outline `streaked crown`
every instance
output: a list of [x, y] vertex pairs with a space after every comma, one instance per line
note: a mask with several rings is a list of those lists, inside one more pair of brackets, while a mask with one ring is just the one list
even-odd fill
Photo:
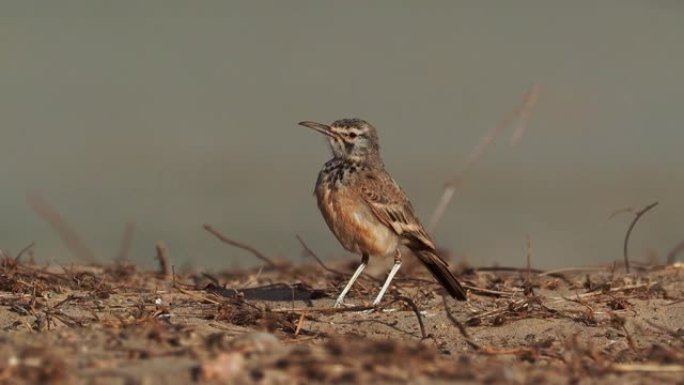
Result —
[[354, 118], [355, 119], [341, 119], [334, 122], [330, 126], [317, 123], [309, 122], [302, 122], [301, 125], [308, 127], [327, 135], [330, 146], [334, 156], [336, 157], [358, 162], [364, 162], [372, 160], [380, 160], [378, 138], [376, 130], [372, 125], [363, 120]]

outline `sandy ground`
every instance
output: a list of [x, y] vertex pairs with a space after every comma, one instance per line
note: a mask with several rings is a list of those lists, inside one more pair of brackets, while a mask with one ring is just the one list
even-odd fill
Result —
[[358, 307], [330, 310], [336, 293], [352, 271], [355, 261], [333, 264], [335, 271], [327, 271], [317, 264], [298, 265], [284, 264], [276, 268], [224, 272], [213, 275], [187, 272], [169, 277], [155, 272], [142, 272], [132, 265], [121, 263], [105, 266], [47, 266], [19, 263], [6, 257], [0, 270], [0, 384], [175, 384], [204, 383], [256, 384], [366, 383], [459, 384], [595, 383], [618, 384], [684, 384], [684, 268], [680, 266], [640, 266], [630, 274], [604, 267], [558, 273], [520, 270], [461, 268], [461, 279], [472, 289], [467, 304], [443, 298], [441, 290], [421, 268], [403, 270], [383, 304], [372, 312], [360, 312], [378, 290], [381, 269], [361, 278], [347, 299]]

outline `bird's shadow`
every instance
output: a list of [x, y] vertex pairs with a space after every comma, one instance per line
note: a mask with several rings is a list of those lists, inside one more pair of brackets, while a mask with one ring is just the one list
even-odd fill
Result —
[[217, 295], [230, 298], [235, 298], [239, 296], [246, 300], [273, 301], [304, 301], [308, 303], [312, 300], [320, 298], [330, 297], [324, 290], [312, 289], [300, 284], [290, 285], [280, 283], [251, 288], [239, 289], [223, 287], [210, 283], [204, 289]]

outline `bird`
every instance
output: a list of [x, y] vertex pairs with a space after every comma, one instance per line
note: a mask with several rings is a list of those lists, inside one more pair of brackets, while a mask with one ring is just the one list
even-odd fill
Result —
[[448, 263], [438, 254], [434, 243], [420, 222], [406, 194], [386, 170], [380, 154], [379, 138], [375, 127], [359, 118], [337, 120], [328, 125], [305, 120], [299, 124], [326, 136], [333, 157], [325, 163], [318, 176], [314, 191], [318, 206], [329, 228], [346, 250], [361, 255], [361, 262], [337, 298], [334, 307], [343, 307], [345, 297], [372, 257], [394, 256], [394, 262], [380, 291], [373, 301], [372, 306], [379, 304], [402, 263], [401, 247], [406, 247], [418, 258], [453, 298], [463, 301], [467, 299], [466, 292], [449, 268]]

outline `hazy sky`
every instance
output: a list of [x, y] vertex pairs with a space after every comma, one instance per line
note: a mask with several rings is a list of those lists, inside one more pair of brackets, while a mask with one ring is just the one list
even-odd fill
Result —
[[458, 170], [483, 133], [495, 126], [532, 83], [539, 82], [543, 89], [524, 138], [511, 147], [506, 133], [471, 170], [433, 238], [474, 265], [523, 265], [527, 234], [533, 239], [534, 263], [541, 267], [602, 262], [621, 257], [621, 242], [631, 214], [607, 219], [612, 210], [662, 201], [638, 226], [633, 237], [632, 252], [637, 258], [652, 249], [661, 257], [684, 237], [684, 124], [684, 7], [680, 1], [553, 1], [289, 2], [63, 1], [3, 1], [0, 10], [0, 248], [15, 252], [34, 240], [40, 259], [71, 260], [71, 255], [51, 229], [26, 204], [26, 191], [39, 191], [65, 216], [103, 261], [115, 256], [126, 221], [137, 222], [131, 258], [151, 265], [154, 241], [162, 239], [168, 244], [174, 263], [216, 268], [253, 262], [249, 254], [222, 246], [200, 228], [208, 222], [233, 237], [256, 245], [269, 254], [299, 259], [301, 252], [294, 235], [300, 233], [321, 256], [334, 257], [345, 254], [323, 223], [311, 193], [316, 176], [329, 154], [322, 138], [295, 124], [301, 120], [331, 121], [345, 117], [362, 117], [378, 127], [386, 165], [410, 196], [420, 216], [427, 222], [445, 181]]

